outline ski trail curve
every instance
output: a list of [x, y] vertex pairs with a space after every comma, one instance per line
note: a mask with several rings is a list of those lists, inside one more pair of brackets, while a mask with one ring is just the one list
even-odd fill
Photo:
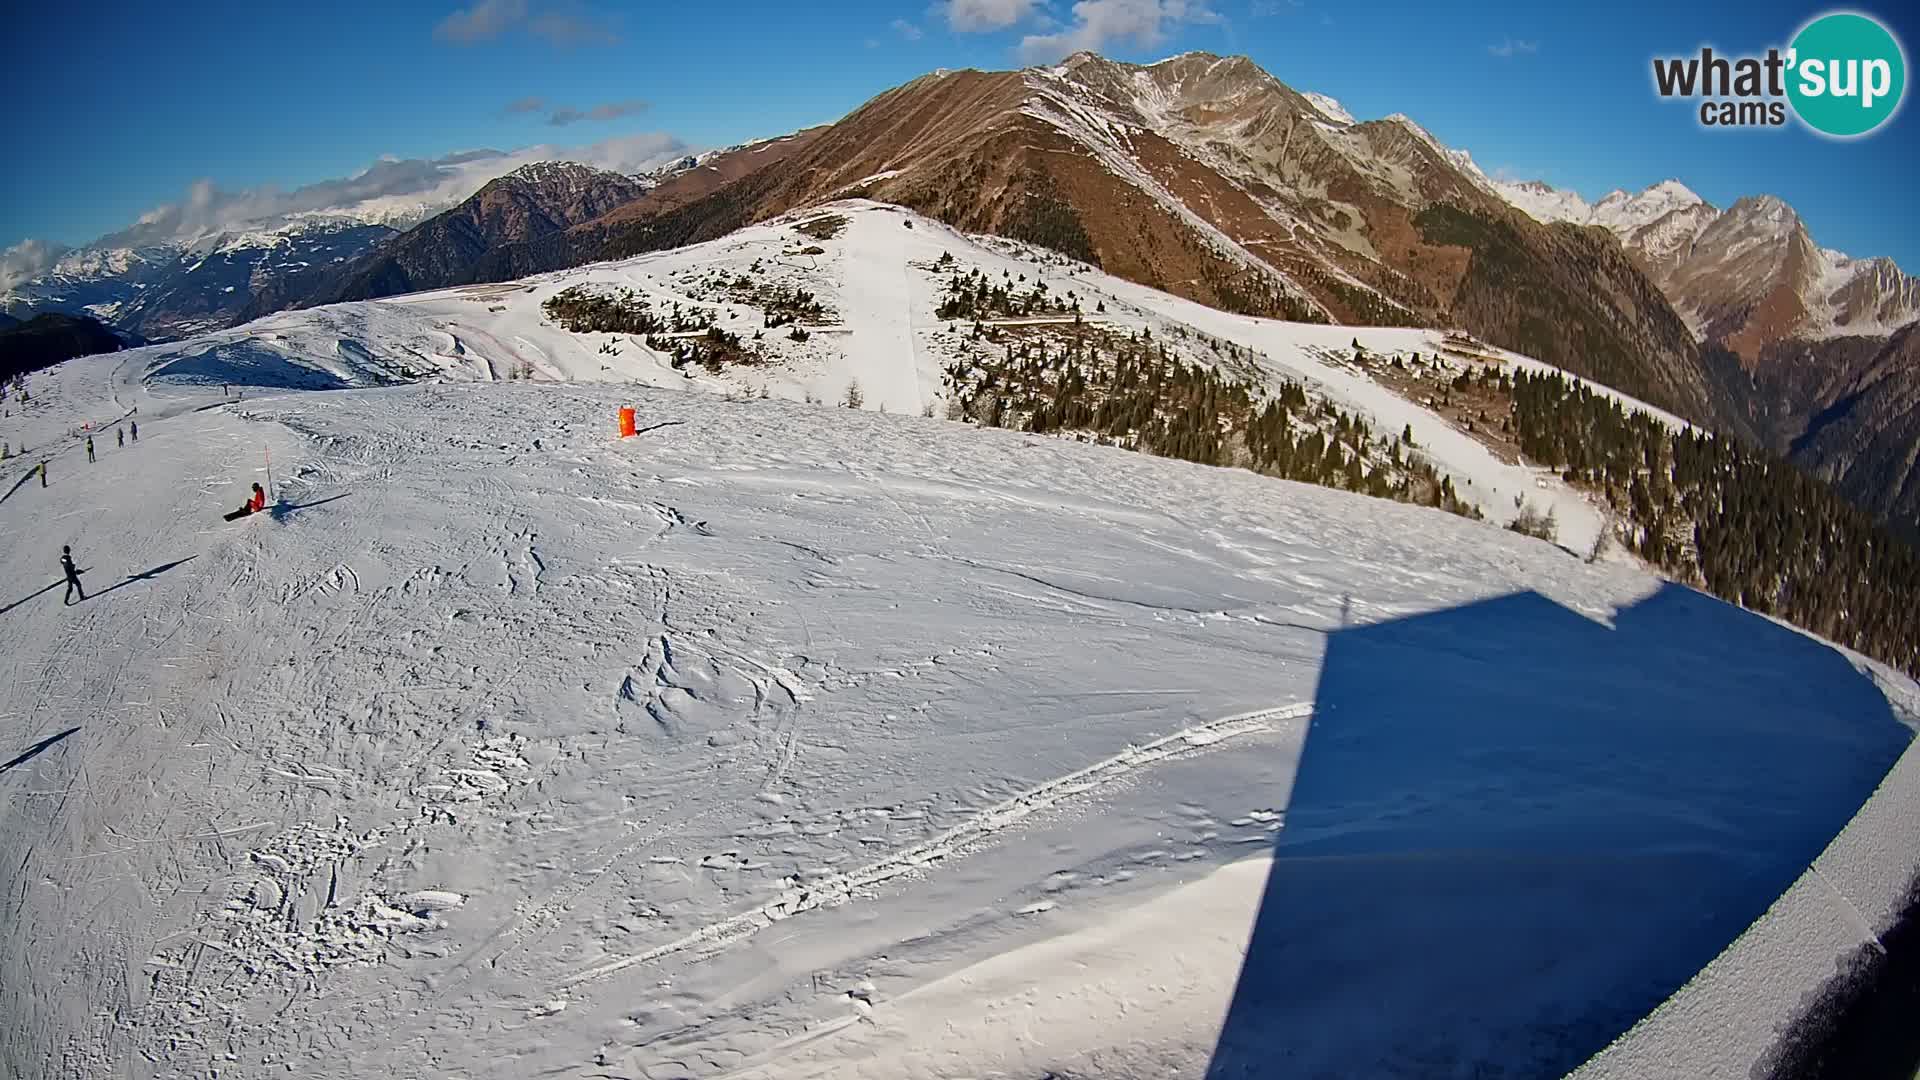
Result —
[[1284, 722], [1305, 719], [1314, 711], [1311, 703], [1299, 703], [1222, 718], [1184, 728], [1166, 736], [1127, 749], [1084, 768], [1047, 781], [979, 811], [955, 827], [853, 871], [824, 878], [807, 886], [786, 890], [775, 900], [713, 923], [650, 950], [612, 959], [582, 970], [561, 981], [560, 989], [572, 988], [691, 949], [722, 944], [747, 937], [768, 926], [805, 912], [845, 902], [859, 891], [944, 860], [1037, 812], [1101, 788], [1141, 768], [1211, 747], [1239, 736], [1276, 730]]

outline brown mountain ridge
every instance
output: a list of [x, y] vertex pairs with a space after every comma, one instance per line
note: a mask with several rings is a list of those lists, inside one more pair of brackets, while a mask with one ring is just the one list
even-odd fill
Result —
[[[1809, 278], [1827, 258], [1797, 229], [1781, 227], [1778, 201], [1755, 200], [1727, 214], [1692, 206], [1630, 234], [1529, 216], [1470, 162], [1402, 115], [1360, 123], [1277, 80], [1246, 58], [1193, 53], [1142, 66], [1081, 53], [1047, 69], [937, 71], [880, 94], [835, 123], [716, 154], [644, 190], [611, 173], [595, 193], [554, 208], [551, 194], [532, 199], [538, 209], [487, 191], [398, 239], [306, 299], [312, 303], [514, 277], [707, 240], [798, 207], [856, 195], [905, 206], [968, 231], [998, 234], [1043, 245], [1120, 276], [1226, 310], [1301, 320], [1456, 327], [1620, 389], [1687, 419], [1789, 453], [1876, 512], [1920, 521], [1920, 483], [1884, 460], [1883, 407], [1868, 409], [1853, 427], [1831, 425], [1904, 380], [1897, 358], [1879, 362], [1885, 338], [1844, 347], [1823, 341], [1814, 374], [1766, 363], [1808, 319]], [[1785, 239], [1758, 252], [1737, 242], [1756, 230]], [[1703, 257], [1722, 232], [1730, 257]]]

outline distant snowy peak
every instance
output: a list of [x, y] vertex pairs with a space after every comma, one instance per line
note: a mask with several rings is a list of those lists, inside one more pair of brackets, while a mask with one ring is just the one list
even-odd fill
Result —
[[525, 164], [489, 183], [482, 191], [482, 197], [488, 189], [511, 188], [538, 190], [550, 198], [571, 198], [608, 187], [636, 195], [640, 189], [632, 178], [624, 174], [573, 161], [549, 160]]
[[1539, 180], [1519, 182], [1497, 181], [1495, 188], [1507, 201], [1533, 218], [1544, 223], [1567, 222], [1586, 224], [1592, 220], [1593, 208], [1576, 192], [1556, 189]]
[[396, 234], [389, 227], [315, 216], [267, 228], [238, 229], [204, 234], [193, 239], [141, 246], [97, 246], [69, 252], [43, 273], [0, 292], [0, 309], [20, 319], [43, 313], [86, 314], [149, 340], [171, 339], [229, 325], [261, 289], [280, 279], [343, 264]]
[[545, 160], [524, 164], [504, 175], [501, 180], [538, 184], [575, 182], [590, 179], [601, 174], [602, 170], [577, 162], [561, 160]]
[[80, 280], [90, 280], [106, 277], [127, 275], [146, 265], [171, 260], [180, 248], [170, 245], [162, 245], [145, 248], [86, 248], [70, 251], [55, 262], [48, 276]]
[[[1774, 195], [1744, 196], [1722, 212], [1676, 181], [1666, 181], [1633, 195], [1615, 191], [1598, 202], [1584, 221], [1571, 214], [1554, 219], [1604, 226], [1615, 233], [1700, 336], [1733, 344], [1746, 355], [1756, 355], [1767, 343], [1785, 339], [1818, 340], [1838, 336], [1887, 335], [1920, 317], [1920, 281], [1903, 273], [1889, 258], [1861, 259], [1816, 244], [1794, 207]], [[1540, 192], [1508, 184], [1502, 189], [1516, 205], [1539, 218]]]
[[[630, 178], [649, 190], [662, 184], [675, 177], [709, 165], [722, 156], [741, 151], [760, 143], [740, 143], [732, 146], [712, 149], [679, 157], [649, 169], [630, 174]], [[792, 138], [791, 134], [781, 138]], [[764, 140], [770, 142], [780, 140]]]
[[1350, 125], [1357, 123], [1356, 119], [1335, 99], [1327, 95], [1309, 91], [1302, 94], [1321, 114], [1337, 124]]
[[1655, 222], [1669, 214], [1705, 205], [1705, 200], [1678, 181], [1669, 179], [1651, 186], [1639, 193], [1631, 195], [1619, 190], [1610, 193], [1592, 208], [1592, 223], [1604, 226], [1618, 233], [1630, 232]]
[[1636, 194], [1615, 189], [1591, 205], [1575, 191], [1554, 188], [1542, 181], [1500, 182], [1495, 185], [1497, 191], [1518, 209], [1543, 222], [1566, 222], [1582, 225], [1600, 225], [1622, 236], [1650, 224], [1674, 212], [1707, 205], [1703, 199], [1679, 181], [1669, 179], [1653, 185]]
[[1425, 143], [1448, 161], [1468, 179], [1486, 191], [1498, 194], [1497, 185], [1474, 161], [1468, 151], [1447, 146], [1421, 125], [1405, 114], [1395, 113], [1385, 118], [1386, 122], [1397, 124]]
[[1804, 228], [1796, 211], [1781, 199], [1771, 195], [1744, 196], [1727, 209], [1724, 216], [1728, 228], [1738, 229], [1744, 235], [1785, 240]]
[[1618, 233], [1628, 250], [1640, 256], [1645, 265], [1656, 268], [1665, 266], [1686, 255], [1699, 235], [1720, 216], [1720, 212], [1709, 204], [1700, 202], [1672, 210], [1653, 220]]

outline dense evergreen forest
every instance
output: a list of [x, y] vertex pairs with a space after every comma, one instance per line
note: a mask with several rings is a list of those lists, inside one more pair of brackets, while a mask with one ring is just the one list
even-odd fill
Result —
[[[1259, 396], [1250, 380], [1231, 378], [1212, 366], [1178, 360], [1146, 330], [1126, 334], [1082, 329], [1067, 341], [1006, 340], [999, 356], [991, 354], [953, 363], [945, 374], [951, 418], [1039, 433], [1069, 433], [1090, 436], [1099, 442], [1210, 465], [1236, 465], [1269, 475], [1441, 508], [1470, 518], [1482, 516], [1417, 450], [1407, 433], [1378, 437], [1364, 419], [1324, 403], [1313, 403], [1298, 384], [1286, 383], [1277, 395]], [[1238, 357], [1243, 348], [1219, 341], [1213, 347]]]
[[1629, 412], [1619, 402], [1557, 372], [1494, 376], [1489, 369], [1481, 379], [1502, 379], [1512, 388], [1512, 427], [1525, 457], [1563, 471], [1565, 478], [1595, 492], [1620, 515], [1627, 540], [1648, 563], [1754, 611], [1771, 614], [1919, 676], [1920, 672], [1920, 554], [1822, 484], [1784, 461], [1747, 448], [1736, 441], [1697, 430], [1676, 433], [1644, 412]]

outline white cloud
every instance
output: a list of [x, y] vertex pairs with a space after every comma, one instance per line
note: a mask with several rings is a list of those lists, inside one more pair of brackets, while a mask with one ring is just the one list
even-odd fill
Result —
[[29, 238], [0, 251], [0, 292], [8, 291], [18, 284], [38, 276], [51, 268], [68, 249], [63, 246], [36, 239]]
[[435, 28], [435, 36], [441, 40], [464, 44], [469, 44], [496, 37], [512, 26], [524, 20], [527, 13], [525, 0], [481, 0], [469, 8], [457, 10], [440, 21]]
[[467, 45], [495, 39], [510, 31], [522, 29], [559, 46], [617, 43], [619, 36], [608, 23], [590, 16], [571, 6], [542, 5], [540, 10], [530, 9], [528, 0], [479, 0], [470, 7], [457, 10], [440, 21], [435, 27], [434, 36], [444, 42]]
[[[582, 121], [607, 121], [639, 113], [650, 107], [647, 102], [636, 99], [599, 104], [585, 110], [564, 106], [556, 107], [549, 116], [548, 121], [551, 126], [567, 126]], [[514, 106], [510, 105], [508, 111], [514, 111]]]
[[1025, 36], [1020, 45], [1021, 55], [1029, 62], [1044, 62], [1083, 50], [1099, 52], [1115, 41], [1144, 47], [1157, 45], [1164, 41], [1168, 27], [1182, 24], [1219, 22], [1221, 18], [1202, 0], [1080, 0], [1072, 6], [1073, 24], [1059, 32]]
[[1027, 19], [1034, 12], [1038, 0], [946, 0], [937, 7], [943, 9], [949, 28], [961, 32], [989, 32], [1005, 29]]
[[1505, 38], [1501, 43], [1487, 46], [1487, 50], [1490, 55], [1501, 58], [1507, 58], [1520, 54], [1530, 54], [1538, 52], [1538, 42]]
[[895, 18], [890, 25], [895, 32], [907, 41], [919, 41], [924, 34], [918, 26], [902, 18]]
[[[581, 145], [540, 144], [509, 151], [473, 150], [430, 159], [383, 158], [353, 176], [322, 181], [285, 192], [273, 186], [227, 191], [206, 178], [190, 185], [182, 199], [151, 209], [131, 226], [96, 243], [105, 247], [132, 247], [171, 242], [189, 243], [227, 230], [276, 228], [299, 218], [350, 217], [404, 226], [465, 198], [492, 179], [536, 160], [571, 160], [619, 172], [639, 172], [688, 153], [691, 148], [678, 137], [652, 131]], [[635, 103], [610, 103], [591, 112], [611, 111]], [[25, 254], [16, 261], [26, 266]]]

